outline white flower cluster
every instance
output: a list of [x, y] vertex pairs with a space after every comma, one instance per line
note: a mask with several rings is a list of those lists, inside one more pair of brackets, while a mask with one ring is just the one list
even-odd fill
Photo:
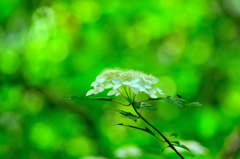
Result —
[[157, 98], [156, 92], [160, 93], [159, 94], [163, 95], [162, 90], [161, 90], [157, 87], [153, 86], [158, 82], [157, 78], [151, 75], [148, 75], [142, 72], [131, 70], [125, 70], [125, 71], [118, 69], [105, 69], [101, 74], [97, 76], [96, 81], [95, 81], [90, 85], [94, 87], [94, 89], [89, 90], [86, 95], [87, 96], [91, 95], [92, 94], [97, 94], [105, 89], [113, 88], [107, 94], [108, 96], [115, 95], [117, 96], [121, 94], [121, 88], [129, 87], [133, 93], [137, 94], [140, 92], [144, 92], [150, 96], [152, 98]]

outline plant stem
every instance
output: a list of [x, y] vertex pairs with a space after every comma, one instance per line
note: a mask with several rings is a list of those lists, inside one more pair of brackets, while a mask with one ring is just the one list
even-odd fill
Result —
[[130, 104], [125, 104], [115, 100], [112, 100], [112, 101], [120, 104], [126, 106], [130, 106]]
[[183, 157], [175, 148], [163, 134], [156, 128], [145, 119], [136, 109], [134, 105], [134, 101], [133, 103], [131, 103], [135, 111], [138, 115], [140, 117], [150, 126], [159, 133], [162, 137], [163, 139], [164, 137], [164, 140], [168, 143], [169, 147], [171, 147], [178, 155], [180, 157], [183, 159], [185, 159]]

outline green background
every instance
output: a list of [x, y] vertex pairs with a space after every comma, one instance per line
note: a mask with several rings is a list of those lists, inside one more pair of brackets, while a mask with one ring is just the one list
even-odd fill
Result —
[[[181, 152], [187, 159], [195, 153], [198, 159], [216, 159], [239, 158], [240, 136], [240, 32], [240, 0], [150, 0], [146, 1], [132, 0], [68, 0], [0, 0], [0, 158], [7, 159], [19, 158], [26, 159], [47, 159], [54, 158], [63, 159], [90, 158], [138, 158], [179, 158], [168, 148], [162, 154], [161, 149], [167, 145], [160, 142], [147, 133], [124, 127], [113, 125], [121, 122], [142, 127], [147, 126], [141, 121], [135, 122], [123, 118], [108, 107], [112, 106], [122, 108], [127, 111], [134, 112], [130, 107], [124, 107], [111, 102], [93, 101], [69, 101], [63, 98], [67, 95], [74, 95], [85, 96], [86, 92], [91, 89], [90, 85], [104, 68], [126, 68], [144, 71], [159, 77], [158, 87], [167, 95], [175, 97], [177, 93], [190, 102], [202, 102], [202, 107], [186, 107], [187, 111], [182, 110], [175, 106], [164, 102], [155, 101], [151, 102], [159, 111], [144, 111], [143, 115], [164, 134], [168, 136], [172, 133], [178, 133], [178, 139], [192, 150], [192, 154], [185, 151]], [[98, 96], [107, 96], [105, 91]], [[120, 96], [116, 100], [122, 100]]]

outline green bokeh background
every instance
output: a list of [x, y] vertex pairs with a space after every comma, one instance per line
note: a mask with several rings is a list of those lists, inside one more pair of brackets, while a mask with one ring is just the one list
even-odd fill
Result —
[[[155, 159], [160, 158], [179, 158], [171, 150], [161, 151], [166, 144], [161, 143], [149, 134], [124, 127], [114, 126], [114, 124], [122, 122], [143, 127], [147, 126], [141, 121], [137, 123], [123, 118], [108, 106], [122, 108], [127, 111], [134, 112], [131, 108], [122, 107], [114, 103], [90, 101], [69, 101], [63, 98], [67, 95], [75, 95], [84, 96], [99, 73], [105, 68], [127, 68], [144, 71], [159, 77], [158, 87], [167, 95], [175, 97], [178, 93], [185, 99], [192, 102], [197, 101], [204, 105], [200, 107], [187, 107], [187, 111], [183, 111], [177, 107], [164, 102], [151, 102], [160, 110], [156, 111], [144, 111], [143, 115], [166, 135], [176, 132], [180, 141], [195, 151], [191, 153], [185, 151], [181, 152], [187, 159], [195, 153], [198, 159], [215, 159], [240, 158], [240, 46], [240, 0], [163, 0], [133, 1], [121, 0], [68, 0], [0, 0], [0, 158], [5, 159], [15, 158], [30, 159], [48, 159], [52, 158], [65, 159], [72, 159], [85, 158], [91, 159], [139, 157]], [[106, 91], [98, 95], [106, 96]]]

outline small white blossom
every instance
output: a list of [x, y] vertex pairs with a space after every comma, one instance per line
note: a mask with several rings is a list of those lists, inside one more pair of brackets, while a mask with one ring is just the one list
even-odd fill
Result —
[[100, 92], [104, 91], [104, 89], [107, 89], [113, 87], [113, 84], [110, 83], [104, 84], [105, 80], [105, 78], [100, 76], [101, 75], [97, 76], [96, 81], [95, 81], [90, 85], [94, 87], [94, 89], [89, 90], [86, 95], [87, 96], [88, 96], [92, 94], [98, 94]]
[[117, 89], [112, 89], [114, 90], [110, 90], [107, 95], [108, 96], [114, 95], [114, 93], [116, 97], [117, 96], [121, 94]]
[[151, 89], [147, 92], [149, 92], [149, 96], [152, 98], [157, 98], [156, 94], [155, 96], [156, 92], [156, 91], [152, 89]]
[[122, 86], [122, 80], [119, 78], [116, 78], [112, 79], [113, 84], [114, 82], [113, 89], [117, 89]]
[[128, 86], [131, 87], [135, 88], [139, 88], [139, 84], [137, 83], [141, 80], [138, 78], [134, 78], [129, 81], [124, 81], [123, 84]]
[[159, 94], [163, 95], [165, 94], [161, 92], [163, 91], [157, 87], [155, 89]]

